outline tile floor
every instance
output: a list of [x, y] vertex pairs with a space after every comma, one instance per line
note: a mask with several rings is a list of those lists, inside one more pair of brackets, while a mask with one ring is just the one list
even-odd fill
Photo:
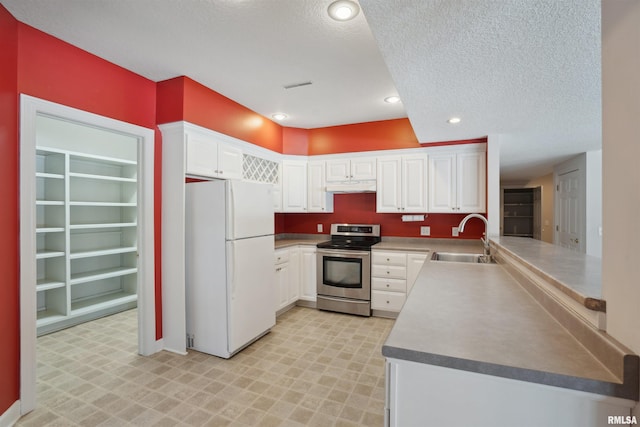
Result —
[[277, 324], [270, 333], [229, 360], [191, 351], [186, 357], [163, 351], [147, 358], [137, 355], [136, 309], [38, 338], [38, 408], [18, 422], [18, 426], [123, 426], [128, 425], [179, 426], [382, 426], [384, 401], [384, 360], [380, 353], [382, 345], [394, 322], [388, 319], [359, 317], [295, 307], [278, 318]]

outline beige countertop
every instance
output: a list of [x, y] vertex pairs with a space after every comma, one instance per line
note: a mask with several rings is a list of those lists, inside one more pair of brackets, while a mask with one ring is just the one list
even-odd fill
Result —
[[372, 249], [377, 250], [391, 250], [406, 251], [429, 252], [437, 252], [435, 251], [449, 252], [482, 253], [482, 245], [479, 239], [448, 239], [426, 238], [383, 237], [381, 242], [373, 246]]
[[410, 293], [382, 350], [384, 356], [543, 384], [637, 400], [638, 386], [638, 365], [635, 359], [635, 384], [630, 384], [610, 371], [536, 301], [499, 264], [475, 264], [426, 261]]
[[496, 246], [507, 250], [511, 256], [517, 259], [531, 271], [542, 276], [555, 287], [584, 305], [588, 305], [588, 299], [602, 300], [602, 282], [601, 259], [580, 253], [555, 245], [529, 238], [500, 236], [491, 239], [491, 243]]
[[286, 234], [284, 235], [277, 235], [274, 242], [275, 246], [275, 249], [283, 248], [300, 245], [309, 245], [314, 246], [321, 242], [330, 240], [330, 236], [325, 234], [312, 235], [304, 234]]

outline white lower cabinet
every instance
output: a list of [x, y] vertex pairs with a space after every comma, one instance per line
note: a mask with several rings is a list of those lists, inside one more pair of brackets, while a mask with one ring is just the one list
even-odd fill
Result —
[[314, 302], [316, 301], [316, 250], [315, 246], [305, 245], [298, 245], [275, 250], [275, 269], [277, 290], [276, 301], [276, 312], [289, 308], [299, 300]]
[[317, 263], [316, 256], [316, 246], [302, 245], [300, 247], [301, 260], [300, 281], [300, 299], [305, 301], [316, 302], [317, 296], [316, 274], [317, 270], [316, 267]]
[[374, 250], [372, 252], [371, 276], [372, 278], [371, 305], [374, 314], [385, 315], [392, 315], [400, 311], [406, 299], [408, 293], [416, 279], [422, 265], [427, 257], [427, 253], [416, 252]]
[[410, 361], [388, 358], [386, 363], [385, 426], [391, 427], [414, 426], [516, 426], [528, 427], [549, 426], [577, 426], [596, 427], [611, 424], [609, 417], [619, 416], [623, 419], [629, 415], [635, 401], [540, 384]]

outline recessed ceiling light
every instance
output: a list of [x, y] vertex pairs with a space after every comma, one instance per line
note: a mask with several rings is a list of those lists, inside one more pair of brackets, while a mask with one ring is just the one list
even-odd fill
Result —
[[393, 104], [400, 102], [400, 97], [398, 96], [389, 96], [384, 99], [385, 102]]
[[349, 0], [338, 0], [330, 4], [328, 8], [328, 12], [329, 16], [335, 20], [340, 21], [347, 21], [354, 18], [358, 15], [360, 8], [357, 3]]
[[272, 118], [279, 121], [286, 119], [288, 117], [286, 114], [282, 113], [276, 113], [272, 115]]
[[461, 122], [461, 119], [457, 117], [453, 117], [447, 120], [447, 122], [451, 124], [456, 124]]

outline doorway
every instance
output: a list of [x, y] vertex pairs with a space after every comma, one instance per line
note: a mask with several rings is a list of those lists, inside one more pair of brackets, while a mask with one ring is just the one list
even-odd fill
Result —
[[154, 131], [148, 129], [21, 94], [20, 189], [20, 269], [21, 411], [23, 415], [36, 407], [36, 334], [48, 332], [138, 305], [138, 353], [146, 355], [156, 352], [154, 281]]
[[556, 241], [558, 245], [576, 251], [583, 251], [583, 241], [581, 234], [582, 227], [580, 176], [579, 170], [575, 169], [558, 175], [556, 188], [557, 194], [557, 210]]

